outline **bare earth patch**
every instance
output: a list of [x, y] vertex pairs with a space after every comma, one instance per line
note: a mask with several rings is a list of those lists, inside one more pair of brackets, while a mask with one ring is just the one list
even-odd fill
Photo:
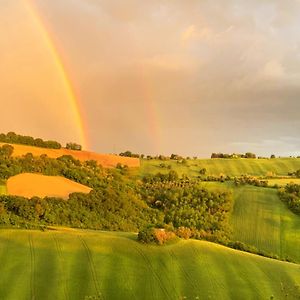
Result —
[[38, 174], [24, 173], [12, 177], [8, 179], [7, 184], [7, 193], [10, 195], [22, 196], [28, 198], [36, 196], [43, 198], [47, 196], [50, 197], [59, 197], [64, 199], [68, 199], [69, 194], [76, 192], [89, 193], [92, 189], [84, 185], [75, 182], [65, 178], [58, 176], [47, 176]]

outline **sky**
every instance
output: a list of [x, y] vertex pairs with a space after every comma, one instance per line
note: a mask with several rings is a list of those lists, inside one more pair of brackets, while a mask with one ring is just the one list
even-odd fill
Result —
[[86, 140], [85, 147], [91, 150], [104, 153], [118, 153], [126, 150], [148, 154], [168, 154], [175, 153], [192, 156], [207, 157], [213, 152], [233, 153], [250, 151], [262, 155], [300, 155], [300, 1], [294, 0], [210, 1], [178, 0], [0, 0], [0, 101], [1, 107], [0, 132], [11, 131], [65, 142], [72, 141], [82, 143]]

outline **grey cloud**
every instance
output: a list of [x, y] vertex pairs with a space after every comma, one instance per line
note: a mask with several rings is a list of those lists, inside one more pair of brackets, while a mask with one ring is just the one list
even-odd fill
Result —
[[[150, 152], [196, 154], [205, 156], [214, 151], [237, 151], [245, 149], [245, 135], [253, 148], [262, 154], [271, 151], [275, 144], [261, 141], [280, 140], [280, 150], [285, 153], [298, 151], [300, 142], [297, 138], [300, 125], [298, 121], [300, 108], [299, 95], [300, 64], [299, 47], [300, 10], [299, 1], [276, 1], [266, 0], [244, 1], [232, 0], [228, 1], [160, 0], [147, 1], [129, 0], [67, 0], [61, 1], [37, 0], [41, 15], [46, 19], [54, 33], [71, 78], [78, 91], [88, 119], [89, 134], [94, 150], [110, 152], [123, 147], [139, 152]], [[156, 145], [147, 108], [147, 100], [157, 109], [156, 123], [161, 135], [160, 145]], [[292, 138], [284, 141], [285, 135]]]

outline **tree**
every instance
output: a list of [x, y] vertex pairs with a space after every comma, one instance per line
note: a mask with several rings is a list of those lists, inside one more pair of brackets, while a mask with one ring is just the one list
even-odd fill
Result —
[[13, 153], [14, 150], [13, 146], [7, 144], [3, 145], [0, 149], [0, 155], [6, 158], [10, 158]]
[[270, 157], [271, 159], [275, 159], [276, 157], [273, 153]]
[[202, 175], [205, 175], [207, 170], [205, 169], [207, 168], [204, 168], [200, 169], [199, 173]]
[[246, 153], [245, 154], [245, 158], [256, 158], [256, 155], [254, 153], [248, 152]]
[[66, 144], [66, 149], [74, 150], [79, 151], [83, 150], [82, 149], [82, 146], [76, 143], [73, 143], [71, 142]]

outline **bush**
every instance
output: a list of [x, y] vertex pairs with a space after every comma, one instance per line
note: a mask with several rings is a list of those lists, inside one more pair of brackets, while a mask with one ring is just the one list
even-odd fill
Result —
[[149, 244], [154, 243], [160, 245], [162, 245], [166, 243], [175, 239], [176, 237], [175, 233], [171, 231], [169, 231], [164, 228], [154, 228], [156, 227], [150, 225], [139, 231], [138, 236], [138, 240], [143, 243]]
[[155, 243], [155, 237], [154, 230], [155, 230], [154, 226], [148, 226], [139, 231], [138, 236], [138, 240], [143, 243], [149, 244], [150, 243]]
[[189, 228], [181, 226], [182, 227], [179, 227], [176, 231], [176, 235], [181, 238], [185, 239], [189, 239], [192, 235], [192, 230]]

